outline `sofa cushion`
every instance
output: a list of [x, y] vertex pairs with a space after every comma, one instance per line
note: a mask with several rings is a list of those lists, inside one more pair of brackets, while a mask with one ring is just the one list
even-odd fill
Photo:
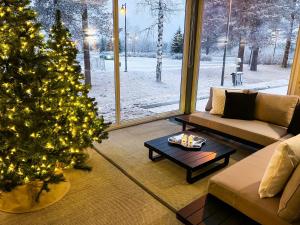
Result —
[[219, 115], [223, 115], [225, 104], [225, 98], [226, 100], [225, 93], [225, 89], [217, 88], [213, 88], [212, 106], [212, 109], [210, 111], [211, 114]]
[[261, 198], [268, 197], [272, 197], [276, 195], [283, 190], [291, 175], [298, 164], [300, 159], [300, 135], [294, 137], [284, 141], [279, 144], [270, 161], [267, 167], [265, 172], [259, 188], [259, 194]]
[[255, 120], [251, 121], [232, 119], [221, 118], [220, 116], [216, 115], [212, 115], [207, 112], [199, 112], [191, 114], [190, 118], [190, 122], [212, 129], [237, 137], [265, 146], [273, 143], [285, 136], [287, 133], [287, 128], [264, 122]]
[[258, 194], [258, 188], [268, 163], [276, 148], [280, 142], [272, 144], [242, 160], [212, 177], [209, 184], [209, 193], [215, 196], [243, 213], [258, 222], [262, 224], [287, 225], [288, 223], [277, 215], [280, 199], [279, 197], [261, 199]]
[[286, 127], [288, 127], [291, 121], [296, 106], [299, 98], [298, 96], [279, 95], [262, 93], [258, 93], [256, 100], [256, 104], [255, 117], [258, 121], [259, 120], [272, 123], [278, 125]]
[[292, 176], [287, 184], [281, 197], [280, 202], [278, 213], [278, 215], [286, 220], [291, 222], [298, 221], [300, 222], [300, 170], [300, 165], [298, 165]]

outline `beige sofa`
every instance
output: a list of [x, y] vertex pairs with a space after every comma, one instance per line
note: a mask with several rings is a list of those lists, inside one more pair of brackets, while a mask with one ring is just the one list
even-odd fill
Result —
[[250, 121], [223, 118], [217, 115], [212, 115], [208, 112], [198, 112], [189, 116], [190, 123], [211, 129], [262, 145], [267, 146], [230, 167], [227, 168], [210, 179], [209, 189], [209, 193], [230, 205], [256, 221], [264, 225], [286, 225], [291, 224], [280, 218], [277, 214], [279, 206], [280, 196], [270, 198], [260, 199], [258, 193], [259, 185], [270, 159], [276, 148], [281, 141], [293, 136], [287, 133], [287, 127], [292, 117], [294, 108], [299, 100], [297, 96], [282, 96], [265, 94], [259, 93], [257, 99], [257, 109], [255, 114], [256, 120]]

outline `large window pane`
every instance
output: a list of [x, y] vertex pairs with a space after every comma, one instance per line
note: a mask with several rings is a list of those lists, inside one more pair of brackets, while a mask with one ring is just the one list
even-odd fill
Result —
[[100, 113], [102, 114], [107, 121], [115, 122], [115, 92], [114, 69], [114, 62], [113, 27], [112, 0], [102, 1], [91, 1], [90, 7], [88, 8], [89, 24], [86, 41], [89, 42], [91, 66], [91, 83], [92, 87], [91, 94], [97, 101]]
[[[292, 65], [299, 24], [299, 1], [295, 0], [279, 1], [281, 0], [271, 1], [265, 0], [259, 1], [237, 0], [232, 0], [232, 10], [230, 14], [230, 1], [224, 0], [213, 1], [205, 0], [204, 19], [203, 17], [204, 24], [202, 34], [202, 40], [201, 59], [199, 73], [197, 110], [204, 110], [209, 92], [210, 87], [217, 86], [233, 87], [249, 89], [256, 89], [264, 92], [282, 94], [286, 94]], [[232, 73], [237, 73], [237, 80], [233, 81]], [[224, 75], [224, 82], [222, 85], [222, 75]]]
[[[163, 0], [151, 1], [139, 0], [141, 1], [127, 0], [125, 7], [125, 2], [119, 1], [120, 12], [119, 16], [120, 36], [120, 68], [121, 90], [121, 116], [122, 120], [134, 119], [179, 109], [181, 77], [183, 40], [185, 8], [185, 0], [175, 0], [169, 1]], [[125, 13], [126, 15], [126, 32], [125, 29]]]

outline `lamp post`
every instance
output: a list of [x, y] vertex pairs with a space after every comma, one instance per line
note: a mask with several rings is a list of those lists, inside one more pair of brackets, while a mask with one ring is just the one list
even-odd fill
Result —
[[126, 3], [124, 4], [122, 4], [121, 11], [121, 12], [124, 16], [125, 20], [124, 29], [125, 27], [124, 31], [125, 29], [125, 68], [124, 72], [125, 72], [129, 71], [127, 69], [127, 7]]
[[225, 85], [224, 84], [225, 70], [226, 61], [227, 49], [227, 48], [229, 36], [230, 26], [231, 21], [232, 5], [232, 0], [229, 0], [229, 11], [227, 23], [227, 27], [225, 43], [223, 58], [222, 74], [221, 79], [221, 86]]

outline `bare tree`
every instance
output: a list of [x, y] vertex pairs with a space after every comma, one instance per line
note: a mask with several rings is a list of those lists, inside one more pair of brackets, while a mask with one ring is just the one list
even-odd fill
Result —
[[[150, 9], [151, 14], [156, 20], [157, 21], [153, 24], [158, 26], [157, 27], [157, 32], [158, 30], [157, 37], [157, 53], [156, 59], [157, 57], [156, 74], [156, 80], [157, 82], [161, 82], [162, 76], [162, 65], [163, 47], [164, 43], [163, 39], [164, 35], [164, 23], [165, 23], [168, 16], [179, 10], [179, 3], [176, 3], [176, 0], [140, 0], [140, 5], [145, 6]], [[151, 29], [155, 26], [151, 25]]]
[[283, 68], [287, 68], [288, 67], [288, 63], [289, 57], [292, 41], [293, 34], [295, 27], [295, 25], [298, 20], [299, 23], [300, 6], [300, 2], [297, 0], [286, 0], [282, 3], [283, 5], [283, 10], [285, 18], [289, 21], [289, 25], [287, 28], [287, 36], [284, 54], [282, 62], [282, 66]]
[[268, 1], [270, 0], [233, 0], [232, 27], [232, 36], [233, 42], [237, 43], [239, 47], [238, 52], [238, 56], [241, 60], [239, 70], [243, 71], [244, 58], [245, 52], [245, 48], [246, 44], [250, 44], [252, 50], [251, 65], [250, 69], [256, 71], [257, 67], [259, 53], [259, 49], [269, 43], [269, 38], [268, 27], [265, 27], [266, 24], [275, 24], [279, 22], [280, 18], [280, 4], [276, 4], [279, 0]]
[[226, 33], [227, 11], [227, 2], [222, 0], [211, 0], [209, 1], [205, 1], [205, 6], [203, 20], [202, 38], [201, 43], [201, 47], [205, 49], [206, 56], [207, 55], [208, 55], [213, 47], [214, 47], [218, 44], [218, 40], [220, 36], [224, 35]]

